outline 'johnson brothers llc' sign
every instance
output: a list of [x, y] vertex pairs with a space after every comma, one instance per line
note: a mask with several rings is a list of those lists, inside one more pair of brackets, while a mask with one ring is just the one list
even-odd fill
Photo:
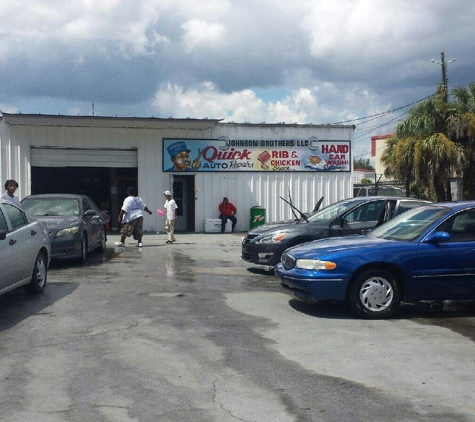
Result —
[[177, 139], [164, 139], [163, 162], [163, 171], [189, 172], [238, 171], [314, 171], [321, 172], [350, 171], [350, 141], [326, 141], [313, 138], [305, 140], [234, 140], [223, 137], [217, 140]]

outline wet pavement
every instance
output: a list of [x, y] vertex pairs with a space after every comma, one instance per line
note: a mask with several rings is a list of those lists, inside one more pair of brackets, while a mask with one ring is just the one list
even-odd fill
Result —
[[32, 297], [19, 290], [0, 297], [0, 420], [11, 421], [362, 421], [475, 421], [475, 307], [473, 302], [458, 302], [403, 304], [394, 318], [384, 321], [366, 321], [352, 317], [344, 304], [319, 303], [310, 305], [295, 300], [283, 293], [271, 272], [249, 264], [240, 259], [241, 234], [177, 234], [177, 243], [165, 245], [166, 236], [153, 234], [144, 236], [144, 246], [140, 249], [129, 239], [124, 248], [112, 246], [119, 236], [110, 234], [105, 253], [91, 253], [85, 266], [68, 262], [52, 262], [45, 294]]

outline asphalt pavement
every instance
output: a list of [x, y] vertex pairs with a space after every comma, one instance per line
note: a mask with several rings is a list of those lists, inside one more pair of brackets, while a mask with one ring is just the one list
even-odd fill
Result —
[[9, 422], [104, 421], [194, 421], [257, 421], [330, 421], [334, 422], [373, 421], [475, 421], [475, 308], [473, 302], [456, 303], [448, 302], [437, 308], [428, 302], [403, 305], [395, 317], [384, 321], [367, 321], [350, 316], [345, 305], [336, 303], [303, 304], [282, 292], [273, 274], [239, 259], [242, 234], [176, 234], [177, 242], [169, 245], [165, 234], [145, 234], [141, 249], [129, 238], [124, 248], [112, 245], [120, 237], [110, 233], [106, 252], [91, 253], [85, 265], [52, 262], [44, 295], [28, 297], [21, 289], [0, 297], [0, 420]]

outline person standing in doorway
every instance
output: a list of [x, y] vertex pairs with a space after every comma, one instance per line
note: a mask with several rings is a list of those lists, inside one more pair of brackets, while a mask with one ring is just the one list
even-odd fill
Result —
[[226, 224], [228, 219], [232, 221], [232, 232], [234, 232], [237, 221], [235, 215], [237, 211], [236, 207], [231, 203], [229, 201], [227, 197], [223, 197], [223, 202], [218, 207], [220, 214], [220, 218], [222, 223], [221, 226], [221, 233], [224, 233]]
[[152, 213], [140, 197], [136, 196], [136, 191], [134, 187], [129, 187], [127, 190], [128, 197], [124, 201], [118, 217], [118, 224], [120, 228], [121, 238], [119, 242], [115, 242], [115, 245], [121, 247], [125, 246], [125, 239], [132, 235], [138, 242], [138, 248], [143, 246], [142, 240], [143, 236], [143, 218], [142, 209], [151, 215]]
[[164, 206], [164, 210], [166, 213], [166, 220], [165, 229], [168, 234], [168, 239], [166, 242], [168, 245], [176, 241], [174, 234], [175, 223], [177, 218], [177, 210], [178, 208], [174, 200], [170, 191], [165, 191], [164, 193], [166, 200]]
[[0, 198], [8, 201], [18, 206], [20, 206], [20, 202], [18, 197], [14, 194], [15, 192], [18, 188], [18, 183], [14, 180], [7, 180], [5, 183], [5, 193], [1, 195], [1, 197]]

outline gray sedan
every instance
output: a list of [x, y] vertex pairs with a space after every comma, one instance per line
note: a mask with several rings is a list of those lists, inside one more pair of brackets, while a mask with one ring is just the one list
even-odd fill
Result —
[[52, 239], [52, 259], [69, 259], [76, 258], [82, 263], [86, 262], [88, 252], [93, 250], [104, 251], [106, 247], [106, 240], [105, 219], [103, 214], [94, 202], [88, 197], [84, 195], [64, 194], [42, 194], [28, 196], [21, 201], [21, 207], [47, 225]]
[[42, 293], [46, 285], [47, 273], [50, 257], [51, 240], [46, 225], [42, 222], [35, 219], [13, 204], [4, 200], [0, 200], [0, 295], [24, 285], [28, 293], [35, 294]]

